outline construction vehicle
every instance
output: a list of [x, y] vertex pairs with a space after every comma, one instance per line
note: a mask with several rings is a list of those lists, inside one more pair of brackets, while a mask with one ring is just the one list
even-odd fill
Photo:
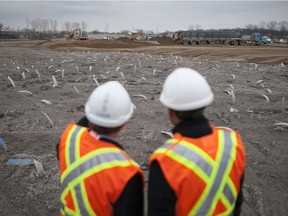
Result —
[[126, 36], [128, 39], [133, 40], [145, 40], [145, 36], [139, 32], [135, 30], [132, 31], [127, 33], [129, 34], [126, 35]]
[[129, 33], [125, 36], [129, 39], [132, 40], [136, 40], [137, 36], [138, 36], [138, 32], [136, 30], [132, 30], [134, 31], [128, 32]]
[[88, 33], [86, 31], [82, 31], [79, 37], [79, 40], [88, 40]]
[[267, 44], [267, 37], [264, 37], [259, 34], [261, 33], [253, 33], [250, 35], [243, 35], [243, 33], [239, 31], [233, 30], [210, 30], [206, 31], [202, 30], [197, 30], [195, 31], [179, 31], [174, 33], [172, 37], [172, 39], [176, 41], [181, 44], [188, 44], [192, 45], [194, 44], [198, 45], [203, 44], [228, 44], [233, 45], [252, 44], [259, 45], [263, 44]]
[[81, 31], [81, 29], [79, 28], [77, 28], [73, 30], [72, 29], [71, 33], [67, 34], [68, 33], [64, 34], [64, 37], [67, 39], [84, 40], [88, 40], [88, 33], [85, 31]]
[[172, 36], [172, 40], [177, 41], [179, 41], [181, 37], [182, 31], [177, 31], [173, 33]]

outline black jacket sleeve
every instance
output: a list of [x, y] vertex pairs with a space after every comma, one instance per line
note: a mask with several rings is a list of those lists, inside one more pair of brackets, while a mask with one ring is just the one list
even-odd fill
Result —
[[137, 173], [136, 175], [132, 177], [117, 200], [113, 206], [113, 215], [116, 216], [143, 216], [144, 207], [143, 188], [143, 182], [141, 174]]
[[240, 216], [241, 214], [241, 208], [243, 201], [243, 190], [242, 190], [244, 179], [244, 173], [243, 175], [240, 182], [240, 189], [236, 202], [233, 214], [235, 216]]
[[159, 165], [157, 161], [154, 161], [151, 165], [150, 171], [149, 173], [148, 194], [148, 215], [151, 216], [174, 216], [175, 214], [175, 205], [177, 201], [177, 198], [174, 191], [171, 188], [167, 182]]

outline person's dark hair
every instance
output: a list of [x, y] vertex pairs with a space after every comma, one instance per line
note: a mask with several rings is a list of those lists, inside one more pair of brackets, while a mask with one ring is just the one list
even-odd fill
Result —
[[184, 120], [197, 120], [203, 117], [203, 115], [204, 109], [207, 107], [204, 107], [196, 110], [184, 111], [180, 111], [172, 110], [176, 115], [179, 119]]
[[100, 126], [93, 124], [90, 122], [89, 123], [89, 127], [93, 130], [97, 132], [98, 134], [107, 135], [108, 135], [115, 132], [119, 130], [123, 125], [117, 127], [109, 128]]

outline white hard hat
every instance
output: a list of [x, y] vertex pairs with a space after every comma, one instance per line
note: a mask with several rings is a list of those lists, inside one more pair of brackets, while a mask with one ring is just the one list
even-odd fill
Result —
[[211, 89], [205, 78], [198, 72], [192, 69], [188, 68], [178, 68], [171, 73], [166, 79], [164, 83], [162, 91], [160, 96], [160, 100], [163, 105], [171, 109], [178, 111], [185, 111], [194, 110], [208, 106], [213, 100], [213, 94]]
[[101, 85], [95, 89], [89, 97], [85, 105], [85, 114], [88, 120], [92, 123], [100, 126], [109, 128], [113, 127], [117, 127], [124, 124], [129, 120], [133, 113], [133, 105], [130, 97], [128, 93], [124, 87], [117, 81], [110, 81]]

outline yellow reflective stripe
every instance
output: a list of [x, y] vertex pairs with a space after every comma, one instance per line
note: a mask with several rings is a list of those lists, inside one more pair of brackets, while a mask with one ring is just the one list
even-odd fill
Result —
[[[72, 215], [76, 215], [76, 212], [75, 211], [71, 209], [66, 207], [65, 210], [66, 213], [67, 211], [67, 214]], [[65, 213], [65, 215], [66, 215], [66, 214]]]
[[67, 169], [62, 173], [61, 178], [61, 184], [63, 181], [70, 172], [71, 171], [84, 162], [98, 155], [100, 155], [104, 153], [115, 152], [121, 152], [121, 150], [114, 148], [110, 147], [106, 147], [106, 148], [97, 149], [88, 153], [82, 157], [78, 159], [78, 160], [71, 164], [71, 166], [67, 167]]
[[223, 214], [227, 215], [227, 213], [234, 209], [234, 207], [235, 203], [234, 203], [231, 205], [229, 201], [223, 193], [220, 195], [220, 198], [223, 204], [224, 204], [227, 209], [224, 213], [223, 211]]
[[81, 128], [81, 129], [78, 133], [76, 137], [75, 150], [75, 160], [79, 159], [80, 157], [80, 140], [83, 133], [85, 132], [86, 128]]
[[155, 152], [154, 150], [154, 154], [159, 154], [164, 153], [169, 150], [166, 148], [160, 148], [162, 147], [158, 148]]
[[61, 203], [62, 205], [61, 212], [65, 212], [62, 214], [67, 215], [67, 214], [71, 215], [75, 215], [77, 213], [75, 211], [67, 207], [65, 204], [66, 203], [64, 195], [63, 197], [61, 193]]
[[76, 212], [69, 208], [65, 207], [64, 206], [65, 210], [61, 209], [61, 213], [66, 216], [67, 215], [76, 215]]
[[[214, 160], [205, 152], [197, 146], [185, 140], [171, 139], [166, 142], [167, 143], [153, 153], [158, 154], [164, 154], [195, 172], [207, 185], [194, 207], [190, 210], [189, 215], [201, 215], [203, 214], [212, 215], [215, 210], [217, 204], [220, 198], [227, 209], [226, 214], [233, 211], [237, 197], [237, 191], [232, 181], [229, 176], [236, 158], [237, 139], [235, 131], [230, 132], [226, 132], [219, 129], [217, 135], [218, 135], [219, 143], [215, 160]], [[177, 144], [170, 149], [168, 144], [172, 144], [175, 143]], [[194, 154], [187, 155], [185, 149]], [[211, 165], [212, 169], [208, 167], [206, 167]]]
[[234, 198], [235, 198], [235, 202], [236, 201], [237, 195], [237, 190], [235, 186], [230, 177], [229, 178], [227, 182], [228, 185], [231, 190], [232, 193]]
[[82, 198], [87, 212], [88, 212], [89, 216], [96, 216], [96, 214], [92, 208], [88, 199], [88, 198], [85, 187], [84, 182], [81, 182], [80, 185]]
[[[105, 148], [103, 148], [95, 150], [87, 154], [81, 158], [80, 158], [72, 164], [62, 173], [61, 178], [61, 183], [62, 185], [63, 181], [71, 171], [73, 171], [76, 167], [80, 165], [86, 161], [98, 155], [100, 155], [106, 153], [114, 152], [117, 153], [121, 153], [121, 150], [115, 148], [107, 147]], [[76, 183], [75, 185], [74, 183], [72, 187], [70, 183], [69, 186], [70, 187], [63, 188], [64, 190], [62, 191], [61, 198], [62, 203], [65, 204], [65, 198], [70, 189], [75, 187]], [[93, 172], [91, 173], [86, 173], [85, 178], [90, 175], [92, 175], [95, 169], [89, 171]], [[116, 164], [111, 164], [114, 166], [111, 166], [111, 167], [119, 165], [123, 165], [122, 164], [116, 161]], [[102, 166], [102, 170], [104, 169], [107, 168]], [[108, 169], [110, 167], [108, 166], [107, 166]], [[98, 170], [98, 172], [101, 171], [101, 170]], [[131, 163], [127, 162], [129, 163], [128, 165]], [[82, 180], [84, 179], [83, 177]]]
[[219, 169], [221, 159], [223, 155], [224, 141], [224, 135], [223, 133], [219, 133], [218, 150], [216, 154], [215, 162], [210, 178], [206, 180], [207, 185], [195, 205], [191, 210], [189, 213], [189, 215], [196, 215], [198, 212], [201, 206], [204, 202], [204, 201], [207, 197], [213, 185], [213, 183], [216, 177], [218, 169]]
[[221, 194], [220, 195], [220, 199], [222, 202], [226, 207], [228, 210], [231, 206], [231, 205], [229, 201], [223, 193]]
[[[223, 194], [223, 190], [225, 185], [229, 178], [229, 173], [230, 173], [234, 162], [236, 158], [236, 147], [237, 143], [236, 139], [235, 132], [230, 132], [229, 134], [232, 142], [231, 143], [231, 147], [230, 156], [228, 161], [227, 166], [223, 175], [222, 180], [218, 189], [215, 195], [209, 212], [208, 213], [208, 214], [212, 214], [216, 206], [221, 194]], [[221, 131], [222, 134], [225, 132]], [[234, 136], [234, 140], [233, 138]]]
[[200, 157], [201, 155], [203, 159], [212, 166], [214, 166], [215, 161], [213, 160], [209, 154], [208, 154], [202, 149], [196, 145], [185, 140], [181, 140], [179, 143], [179, 139], [168, 139], [165, 144], [169, 144], [178, 143], [177, 145], [181, 145], [189, 149], [194, 152], [198, 153]]
[[[231, 160], [229, 160], [228, 165], [227, 165], [222, 177], [221, 182], [216, 193], [215, 194], [214, 198], [212, 201], [210, 209], [208, 213], [208, 215], [212, 214], [216, 206], [220, 196], [223, 191], [224, 187], [226, 183], [227, 177], [227, 172], [229, 176], [228, 169], [229, 171], [231, 170], [229, 167], [229, 162], [231, 165]], [[224, 152], [223, 148], [225, 147], [224, 143], [226, 142], [222, 139], [224, 138], [224, 133], [223, 131], [219, 131], [219, 134], [221, 134], [221, 140], [219, 144], [220, 144], [221, 148], [221, 152], [222, 152], [221, 157], [219, 152], [219, 157], [220, 158], [216, 157], [216, 161], [221, 161], [221, 160], [223, 156]], [[215, 175], [219, 168], [219, 165], [216, 170], [215, 168]], [[214, 183], [215, 179], [213, 176], [213, 181]], [[231, 143], [231, 144], [233, 148], [233, 143]], [[232, 153], [233, 150], [229, 151]], [[220, 163], [219, 164], [220, 166]]]
[[[80, 143], [80, 139], [83, 133], [83, 132], [87, 129], [82, 127], [76, 126], [76, 128], [71, 136], [70, 141], [69, 139], [70, 143], [70, 148], [69, 146], [70, 152], [70, 156], [69, 154], [70, 160], [70, 164], [71, 164], [77, 160], [77, 150], [76, 146], [80, 146], [79, 141]], [[80, 150], [81, 149], [78, 149], [78, 155]]]
[[70, 188], [73, 201], [75, 208], [75, 213], [76, 215], [80, 215], [80, 211], [77, 198], [76, 192], [74, 187], [72, 188]]
[[222, 214], [216, 214], [219, 216], [221, 215], [224, 216], [230, 215], [233, 211], [234, 209], [234, 205], [231, 205], [227, 199], [224, 195], [225, 194], [221, 194], [220, 197], [220, 198], [222, 202], [226, 207], [227, 209], [226, 211], [221, 213]]
[[171, 158], [181, 164], [194, 172], [206, 183], [207, 183], [208, 176], [207, 175], [197, 164], [192, 161], [191, 161], [179, 154], [173, 151], [169, 151], [165, 154]]
[[133, 160], [129, 160], [132, 165], [138, 168], [140, 167], [140, 165], [134, 161]]
[[65, 154], [66, 166], [67, 168], [70, 164], [70, 143], [71, 137], [74, 132], [75, 131], [77, 126], [75, 125], [74, 125], [69, 132], [66, 140], [65, 147]]
[[231, 132], [230, 135], [231, 141], [231, 151], [230, 158], [227, 165], [226, 169], [223, 175], [221, 183], [216, 194], [215, 195], [213, 202], [212, 207], [210, 210], [210, 212], [213, 212], [215, 208], [219, 198], [222, 193], [223, 195], [223, 190], [226, 183], [227, 182], [230, 180], [229, 175], [232, 169], [233, 164], [236, 158], [236, 148], [237, 142], [235, 132]]
[[178, 139], [169, 139], [167, 140], [166, 140], [165, 144], [173, 144], [178, 142], [180, 140]]
[[184, 146], [192, 151], [193, 151], [199, 154], [199, 156], [200, 156], [208, 163], [212, 166], [214, 166], [215, 162], [211, 157], [211, 156], [204, 151], [200, 148], [192, 143], [193, 145], [187, 141], [183, 140], [181, 140], [180, 145]]
[[97, 166], [92, 169], [86, 171], [80, 176], [69, 183], [69, 187], [65, 188], [62, 193], [63, 196], [65, 197], [69, 191], [70, 188], [73, 188], [82, 181], [88, 177], [94, 174], [103, 170], [108, 169], [115, 167], [126, 167], [130, 165], [130, 163], [131, 162], [127, 161], [120, 162], [116, 160], [117, 161], [110, 161], [106, 163], [103, 163]]

